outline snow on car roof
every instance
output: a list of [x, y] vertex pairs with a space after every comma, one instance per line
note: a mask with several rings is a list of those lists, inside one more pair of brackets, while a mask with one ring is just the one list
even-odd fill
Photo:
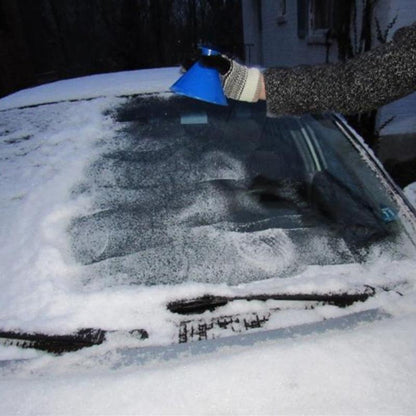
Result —
[[0, 99], [0, 110], [68, 100], [75, 100], [107, 96], [114, 96], [131, 95], [149, 92], [161, 92], [169, 90], [169, 88], [177, 79], [181, 75], [179, 68], [163, 68], [136, 70], [94, 75], [58, 81], [19, 91]]

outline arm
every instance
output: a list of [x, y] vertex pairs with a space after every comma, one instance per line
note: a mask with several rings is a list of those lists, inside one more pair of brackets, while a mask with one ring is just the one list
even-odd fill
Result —
[[349, 61], [332, 65], [301, 66], [290, 68], [269, 68], [263, 74], [263, 82], [265, 87], [259, 98], [267, 98], [268, 112], [276, 114], [298, 114], [308, 112], [315, 112], [336, 111], [348, 114], [371, 110], [407, 95], [416, 90], [416, 23], [398, 31], [395, 35], [393, 41], [389, 43], [357, 56]]
[[203, 57], [205, 65], [216, 68], [222, 73], [225, 94], [230, 98], [245, 101], [254, 102], [260, 99], [266, 100], [269, 113], [276, 114], [300, 114], [308, 112], [317, 113], [329, 111], [335, 111], [348, 114], [372, 110], [411, 93], [416, 90], [416, 22], [412, 25], [401, 29], [395, 34], [393, 41], [360, 55], [344, 63], [308, 66], [298, 66], [291, 68], [269, 68], [262, 73], [256, 68], [248, 68], [223, 56]]

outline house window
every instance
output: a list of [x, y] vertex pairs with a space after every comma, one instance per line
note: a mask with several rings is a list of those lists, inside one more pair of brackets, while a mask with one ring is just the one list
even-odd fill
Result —
[[286, 0], [279, 0], [279, 16], [285, 16], [286, 14]]
[[278, 0], [278, 7], [277, 24], [281, 24], [286, 23], [287, 19], [286, 16], [287, 8], [287, 4], [286, 0]]
[[333, 1], [331, 0], [311, 0], [310, 5], [310, 22], [312, 31], [328, 30], [331, 26], [332, 21], [331, 21]]
[[310, 0], [309, 5], [309, 16], [308, 41], [309, 43], [326, 44], [328, 41], [328, 35], [333, 23], [332, 21], [334, 1], [332, 0]]
[[298, 37], [302, 39], [306, 38], [308, 30], [308, 21], [309, 7], [309, 3], [308, 5], [309, 0], [297, 0], [297, 20]]
[[259, 33], [260, 32], [262, 32], [263, 26], [262, 6], [261, 0], [256, 0], [254, 4], [255, 4], [256, 13], [258, 24]]

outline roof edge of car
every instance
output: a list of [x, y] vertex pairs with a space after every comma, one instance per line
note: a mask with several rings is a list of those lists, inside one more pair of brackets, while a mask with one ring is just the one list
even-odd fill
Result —
[[19, 106], [12, 107], [3, 109], [0, 109], [0, 113], [6, 112], [14, 110], [18, 110], [31, 108], [35, 108], [43, 106], [52, 105], [67, 102], [77, 102], [90, 101], [98, 99], [106, 98], [110, 97], [117, 98], [132, 98], [140, 96], [149, 96], [165, 94], [174, 94], [166, 89], [165, 91], [147, 92], [136, 93], [130, 94], [108, 95], [100, 95], [91, 97], [81, 98], [67, 99], [52, 101], [47, 101], [35, 104], [31, 104]]

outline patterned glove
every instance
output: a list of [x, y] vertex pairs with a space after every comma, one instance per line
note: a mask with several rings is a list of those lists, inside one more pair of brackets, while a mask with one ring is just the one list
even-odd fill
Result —
[[259, 69], [255, 68], [250, 68], [240, 64], [235, 61], [230, 59], [223, 55], [201, 56], [201, 62], [204, 66], [217, 69], [221, 76], [225, 95], [229, 98], [241, 101], [254, 102], [259, 100], [262, 85], [261, 84], [261, 73]]

